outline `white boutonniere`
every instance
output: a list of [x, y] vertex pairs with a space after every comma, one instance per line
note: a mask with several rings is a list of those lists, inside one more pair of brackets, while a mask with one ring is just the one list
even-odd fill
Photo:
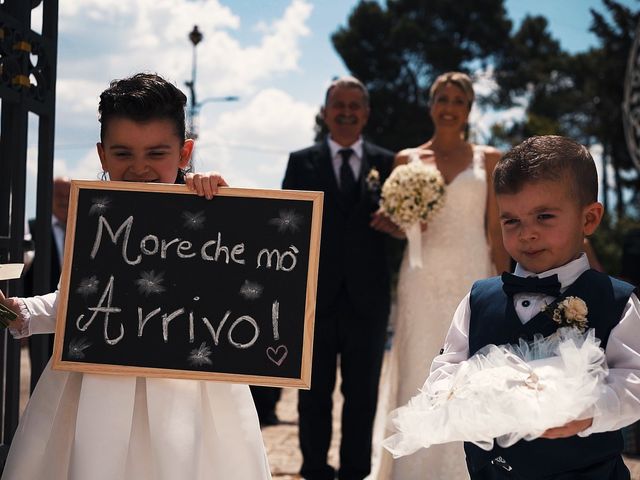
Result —
[[380, 183], [380, 175], [378, 171], [375, 167], [372, 167], [368, 173], [366, 177], [366, 184], [369, 191], [374, 192], [379, 192], [381, 184]]
[[581, 298], [571, 296], [566, 298], [555, 306], [552, 311], [553, 304], [543, 306], [542, 311], [549, 314], [556, 323], [561, 327], [575, 327], [581, 332], [585, 331], [588, 325], [587, 315], [588, 313], [588, 308], [586, 304]]

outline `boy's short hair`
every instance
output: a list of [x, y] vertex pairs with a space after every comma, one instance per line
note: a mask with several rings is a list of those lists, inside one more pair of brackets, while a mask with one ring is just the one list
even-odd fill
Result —
[[493, 186], [496, 194], [514, 194], [520, 191], [525, 185], [541, 181], [565, 181], [575, 197], [579, 200], [581, 207], [597, 201], [598, 189], [598, 179], [594, 160], [586, 147], [566, 137], [551, 135], [531, 137], [513, 148], [500, 159], [493, 173]]
[[332, 90], [338, 87], [345, 88], [355, 88], [361, 91], [363, 95], [365, 106], [369, 107], [370, 100], [368, 91], [365, 85], [358, 79], [352, 76], [345, 76], [333, 80], [327, 89], [325, 96], [325, 107], [329, 98], [329, 97]]
[[101, 126], [100, 131], [100, 139], [104, 143], [104, 136], [109, 120], [113, 118], [125, 118], [140, 122], [161, 119], [171, 120], [176, 129], [176, 133], [182, 142], [185, 138], [185, 107], [187, 98], [178, 88], [157, 74], [145, 73], [139, 73], [131, 77], [111, 81], [109, 87], [101, 93], [98, 109]]

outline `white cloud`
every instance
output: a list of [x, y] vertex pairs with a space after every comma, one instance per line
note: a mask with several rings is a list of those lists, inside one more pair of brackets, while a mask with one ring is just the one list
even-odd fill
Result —
[[[310, 34], [307, 22], [313, 8], [307, 0], [293, 0], [280, 17], [270, 22], [258, 23], [262, 34], [255, 44], [243, 45], [239, 39], [240, 18], [217, 0], [182, 1], [168, 0], [138, 0], [126, 2], [105, 2], [101, 0], [62, 0], [60, 10], [60, 57], [59, 76], [62, 81], [68, 78], [95, 79], [103, 84], [110, 79], [126, 76], [138, 71], [155, 71], [170, 78], [187, 79], [191, 77], [192, 45], [187, 37], [195, 21], [203, 35], [203, 41], [196, 47], [198, 60], [198, 89], [201, 98], [225, 94], [246, 94], [256, 90], [258, 82], [270, 79], [274, 74], [297, 70], [301, 54], [300, 39]], [[252, 32], [256, 27], [247, 27]]]
[[313, 127], [317, 106], [298, 101], [281, 90], [270, 88], [258, 92], [245, 107], [219, 115], [217, 119], [202, 117], [200, 136], [196, 150], [196, 167], [198, 171], [215, 170], [223, 172], [228, 181], [235, 186], [273, 188], [278, 188], [284, 174], [289, 151], [310, 145], [313, 140]]
[[223, 136], [232, 140], [247, 139], [243, 129], [249, 129], [252, 135], [258, 142], [278, 136], [287, 140], [289, 144], [292, 137], [304, 132], [304, 136], [309, 137], [317, 107], [298, 102], [285, 92], [274, 88], [270, 88], [259, 92], [244, 109], [230, 112], [220, 116], [216, 126], [217, 132]]
[[[502, 124], [507, 128], [524, 118], [526, 109], [527, 99], [523, 97], [516, 100], [516, 105], [507, 109], [500, 110], [496, 110], [492, 108], [479, 108], [478, 102], [474, 103], [469, 116], [469, 122], [474, 140], [479, 143], [483, 143], [487, 142], [491, 134], [490, 129], [495, 124]], [[486, 70], [478, 69], [473, 74], [473, 87], [476, 98], [480, 98], [489, 96], [498, 90], [499, 86], [495, 80], [495, 74], [493, 66], [489, 66]]]
[[73, 179], [92, 180], [98, 180], [102, 171], [99, 159], [95, 147], [86, 151], [82, 156], [80, 161], [72, 162], [64, 158], [56, 158], [54, 165], [54, 176], [66, 176]]
[[[236, 185], [278, 188], [283, 175], [288, 151], [312, 143], [315, 106], [307, 105], [274, 88], [290, 72], [298, 72], [303, 39], [310, 35], [309, 23], [313, 8], [310, 0], [290, 0], [287, 7], [249, 26], [242, 23], [231, 2], [220, 0], [133, 0], [122, 2], [106, 2], [102, 0], [60, 0], [56, 108], [56, 131], [55, 174], [85, 179], [96, 179], [101, 169], [94, 147], [99, 137], [97, 110], [99, 95], [112, 79], [125, 77], [140, 71], [158, 72], [186, 92], [184, 81], [191, 78], [193, 48], [187, 36], [196, 22], [204, 40], [197, 46], [197, 91], [199, 99], [230, 95], [241, 95], [240, 110], [214, 115], [219, 109], [204, 107], [200, 123], [202, 143], [197, 152], [198, 170], [219, 169]], [[30, 190], [35, 190], [35, 180], [30, 180]], [[35, 179], [35, 163], [29, 176]]]
[[256, 45], [244, 47], [235, 39], [225, 32], [217, 32], [213, 34], [205, 53], [199, 51], [200, 69], [209, 82], [208, 88], [212, 94], [221, 93], [242, 93], [254, 91], [256, 83], [270, 78], [275, 74], [297, 70], [301, 52], [299, 44], [301, 39], [310, 33], [306, 24], [313, 7], [303, 0], [293, 0], [284, 13], [283, 17], [270, 24], [260, 23], [259, 27], [263, 34], [261, 41]]
[[522, 120], [525, 115], [525, 106], [519, 105], [503, 110], [497, 110], [491, 109], [481, 110], [475, 104], [469, 116], [469, 123], [471, 128], [471, 132], [474, 136], [477, 142], [484, 143], [489, 139], [491, 134], [490, 129], [495, 124], [503, 124], [508, 128], [518, 121]]

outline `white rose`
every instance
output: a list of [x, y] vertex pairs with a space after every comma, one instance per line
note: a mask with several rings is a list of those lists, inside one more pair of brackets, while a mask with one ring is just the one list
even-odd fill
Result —
[[562, 303], [565, 318], [568, 320], [579, 321], [584, 321], [588, 313], [588, 309], [586, 303], [581, 299], [577, 297], [567, 297]]

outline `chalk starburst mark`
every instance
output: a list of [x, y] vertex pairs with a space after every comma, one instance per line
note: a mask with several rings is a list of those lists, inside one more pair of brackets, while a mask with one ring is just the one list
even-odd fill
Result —
[[201, 230], [204, 226], [205, 220], [205, 216], [203, 211], [195, 212], [190, 212], [186, 211], [182, 213], [182, 217], [184, 221], [183, 224], [184, 227], [191, 230]]
[[191, 365], [198, 367], [198, 366], [211, 365], [213, 363], [210, 357], [212, 355], [212, 351], [210, 347], [205, 343], [207, 342], [202, 342], [198, 348], [192, 350], [189, 355], [188, 360]]
[[252, 282], [246, 279], [241, 287], [239, 293], [241, 296], [247, 300], [255, 300], [261, 297], [263, 290], [263, 286], [255, 282]]
[[279, 217], [270, 219], [268, 224], [276, 226], [279, 233], [284, 233], [288, 232], [295, 233], [300, 229], [303, 218], [303, 216], [297, 213], [293, 210], [279, 210]]
[[70, 358], [75, 359], [82, 359], [86, 357], [84, 351], [91, 346], [91, 342], [83, 337], [76, 337], [71, 340], [68, 347], [68, 354]]
[[156, 274], [154, 270], [147, 272], [141, 272], [140, 278], [135, 281], [136, 285], [137, 283], [139, 293], [148, 296], [152, 294], [156, 294], [164, 292], [167, 289], [162, 285], [163, 279], [163, 273]]
[[92, 215], [97, 214], [101, 214], [108, 210], [110, 205], [111, 201], [108, 197], [101, 197], [92, 199], [92, 206], [90, 207], [89, 214]]
[[86, 298], [91, 295], [96, 293], [98, 291], [99, 283], [97, 276], [93, 275], [94, 276], [84, 278], [81, 280], [76, 290], [77, 293]]

